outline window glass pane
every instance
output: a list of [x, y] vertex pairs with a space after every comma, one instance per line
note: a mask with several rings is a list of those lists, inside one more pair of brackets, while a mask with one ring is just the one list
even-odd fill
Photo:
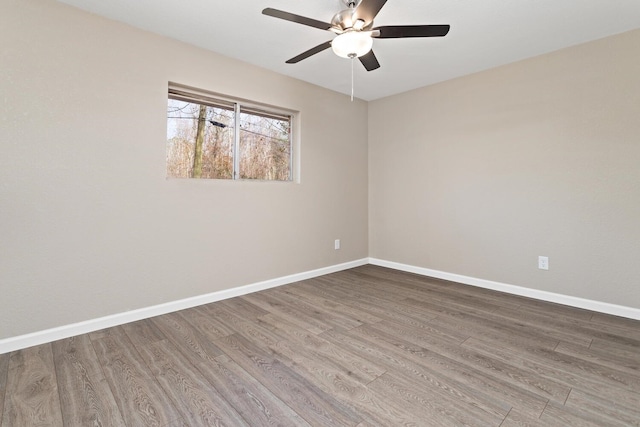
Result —
[[202, 104], [175, 99], [169, 99], [167, 111], [167, 178], [206, 178], [231, 179], [233, 174], [234, 118], [233, 106], [220, 105], [216, 106]]
[[201, 178], [269, 180], [291, 181], [292, 177], [292, 138], [291, 131], [292, 115], [284, 110], [238, 100], [169, 82], [167, 112], [167, 178]]
[[291, 180], [290, 166], [291, 158], [290, 117], [271, 114], [265, 114], [258, 111], [241, 108], [240, 113], [239, 149], [240, 160], [239, 179], [278, 180]]

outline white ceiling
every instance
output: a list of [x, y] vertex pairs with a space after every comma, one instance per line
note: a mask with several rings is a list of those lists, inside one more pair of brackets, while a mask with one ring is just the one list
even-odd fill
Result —
[[[368, 72], [357, 62], [355, 70], [355, 96], [365, 100], [372, 100], [556, 50], [640, 27], [640, 0], [388, 0], [376, 18], [375, 25], [450, 24], [452, 28], [446, 37], [440, 38], [374, 40], [374, 51], [381, 65], [380, 69]], [[180, 0], [58, 0], [88, 11], [185, 42], [346, 94], [351, 90], [350, 60], [337, 57], [328, 49], [297, 64], [285, 64], [286, 60], [333, 37], [333, 33], [262, 15], [262, 9], [270, 7], [326, 22], [338, 11], [345, 8], [341, 0]]]

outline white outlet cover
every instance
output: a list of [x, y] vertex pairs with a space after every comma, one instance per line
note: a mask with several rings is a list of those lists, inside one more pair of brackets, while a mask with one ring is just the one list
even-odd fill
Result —
[[538, 268], [544, 270], [549, 270], [549, 258], [545, 256], [539, 256], [538, 259]]

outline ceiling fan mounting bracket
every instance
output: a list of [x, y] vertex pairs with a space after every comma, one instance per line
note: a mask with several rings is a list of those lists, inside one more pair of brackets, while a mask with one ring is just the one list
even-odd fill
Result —
[[360, 0], [341, 0], [341, 3], [345, 4], [347, 7], [352, 9], [356, 7], [362, 1]]

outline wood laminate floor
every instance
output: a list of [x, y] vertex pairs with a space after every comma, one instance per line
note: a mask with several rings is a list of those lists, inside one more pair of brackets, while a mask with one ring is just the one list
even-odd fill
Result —
[[25, 426], [319, 426], [640, 426], [640, 322], [437, 280], [369, 265], [322, 277], [5, 354], [0, 356], [0, 426]]

